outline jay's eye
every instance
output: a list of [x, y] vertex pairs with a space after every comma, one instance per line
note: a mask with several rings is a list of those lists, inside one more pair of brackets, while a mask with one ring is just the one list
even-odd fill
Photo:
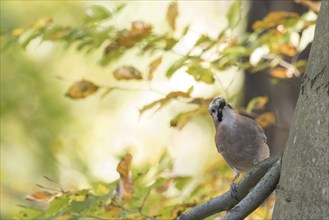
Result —
[[214, 108], [213, 107], [210, 111], [212, 112], [210, 113], [216, 113], [218, 111]]

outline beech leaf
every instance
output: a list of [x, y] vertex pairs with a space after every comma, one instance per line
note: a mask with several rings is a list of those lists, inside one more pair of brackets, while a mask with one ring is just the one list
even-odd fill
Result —
[[142, 77], [140, 71], [135, 68], [136, 67], [130, 66], [124, 66], [117, 69], [113, 72], [115, 78], [119, 80], [138, 80], [142, 79]]
[[147, 76], [148, 80], [152, 80], [153, 78], [154, 72], [158, 67], [161, 63], [162, 61], [162, 57], [160, 57], [156, 59], [150, 63], [149, 68], [149, 72]]
[[176, 29], [176, 19], [179, 13], [178, 10], [178, 6], [177, 2], [172, 2], [169, 6], [167, 12], [167, 20], [168, 22], [170, 27], [174, 30]]
[[89, 96], [97, 91], [99, 87], [93, 83], [89, 81], [85, 80], [80, 80], [82, 81], [77, 82], [70, 86], [66, 94], [65, 95], [70, 98], [73, 99], [81, 99], [86, 97]]

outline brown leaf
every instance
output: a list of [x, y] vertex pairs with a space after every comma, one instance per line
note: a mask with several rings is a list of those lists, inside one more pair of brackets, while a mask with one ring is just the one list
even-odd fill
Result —
[[105, 47], [104, 52], [106, 54], [108, 54], [118, 49], [119, 47], [120, 46], [116, 43], [112, 43], [114, 42], [111, 43], [107, 46]]
[[142, 107], [143, 108], [139, 110], [141, 115], [144, 111], [145, 111], [159, 104], [159, 106], [158, 110], [167, 104], [171, 99], [180, 97], [189, 98], [190, 98], [190, 95], [193, 90], [193, 86], [189, 88], [187, 92], [177, 91], [171, 92], [168, 94], [163, 98], [152, 102]]
[[271, 72], [271, 76], [277, 78], [282, 78], [280, 79], [287, 78], [287, 69], [283, 68], [275, 68], [277, 69], [273, 69]]
[[89, 81], [85, 80], [80, 80], [82, 81], [77, 82], [70, 86], [66, 94], [65, 95], [72, 99], [79, 99], [84, 98], [94, 93], [98, 90], [99, 87], [93, 83]]
[[52, 193], [45, 191], [38, 191], [40, 192], [36, 192], [30, 195], [27, 195], [25, 198], [28, 200], [40, 202], [49, 201], [54, 198], [57, 194], [56, 193]]
[[124, 66], [115, 70], [113, 73], [116, 79], [121, 80], [131, 80], [133, 79], [138, 80], [142, 79], [141, 73], [135, 68], [132, 66]]
[[255, 119], [257, 123], [261, 125], [261, 127], [265, 128], [275, 123], [275, 118], [273, 113], [271, 112], [266, 112], [262, 114]]
[[141, 21], [133, 21], [131, 25], [131, 34], [136, 38], [141, 38], [146, 36], [150, 33], [152, 29], [152, 25], [148, 23]]
[[156, 59], [150, 63], [149, 67], [149, 71], [148, 76], [147, 75], [148, 80], [152, 80], [153, 78], [154, 72], [158, 67], [161, 63], [162, 61], [162, 57], [160, 57]]
[[131, 171], [131, 167], [132, 155], [130, 154], [126, 154], [122, 160], [119, 163], [117, 167], [117, 171], [120, 175], [120, 181], [118, 187], [118, 191], [119, 199], [125, 201], [129, 201], [131, 200], [134, 189], [133, 184]]
[[167, 12], [167, 20], [170, 26], [174, 31], [176, 27], [176, 19], [179, 13], [178, 10], [178, 6], [177, 2], [172, 2], [169, 6]]
[[151, 32], [152, 28], [153, 27], [149, 24], [142, 21], [133, 21], [131, 25], [131, 30], [124, 30], [120, 32], [120, 34], [116, 40], [116, 43], [121, 46], [128, 48], [130, 48], [140, 41]]
[[268, 29], [285, 23], [288, 18], [300, 17], [299, 16], [297, 13], [291, 12], [277, 11], [275, 12], [270, 12], [263, 20], [255, 22], [252, 27], [255, 30], [264, 29]]

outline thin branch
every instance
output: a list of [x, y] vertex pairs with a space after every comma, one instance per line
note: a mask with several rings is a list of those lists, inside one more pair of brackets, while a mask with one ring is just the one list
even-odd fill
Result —
[[281, 167], [281, 160], [278, 160], [259, 182], [255, 187], [241, 202], [228, 212], [228, 214], [222, 219], [224, 220], [243, 219], [246, 217], [253, 211], [259, 207], [266, 198], [272, 193], [276, 186], [279, 180]]
[[243, 179], [237, 184], [237, 190], [236, 195], [237, 199], [232, 198], [230, 191], [227, 192], [217, 197], [199, 205], [184, 213], [177, 218], [179, 220], [202, 219], [217, 213], [224, 211], [228, 211], [231, 209], [248, 194], [250, 189], [256, 185], [262, 178], [266, 173], [281, 157], [280, 155], [275, 155], [259, 163], [245, 175]]

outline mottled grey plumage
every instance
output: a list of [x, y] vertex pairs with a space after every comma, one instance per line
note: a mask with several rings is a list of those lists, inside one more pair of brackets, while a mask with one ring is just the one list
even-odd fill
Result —
[[235, 175], [231, 183], [231, 187], [234, 192], [235, 189], [234, 181], [238, 178], [240, 173], [248, 170], [254, 166], [257, 163], [269, 157], [269, 148], [266, 142], [266, 137], [263, 130], [254, 120], [238, 114], [232, 108], [223, 98], [219, 97], [210, 102], [209, 110], [214, 122], [216, 130], [215, 141], [218, 152], [220, 153], [228, 164], [234, 171]]

